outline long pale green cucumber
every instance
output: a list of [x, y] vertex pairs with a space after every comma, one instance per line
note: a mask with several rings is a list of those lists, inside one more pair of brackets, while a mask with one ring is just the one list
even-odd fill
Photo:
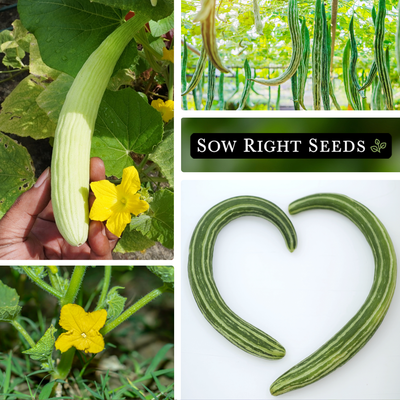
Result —
[[251, 84], [251, 69], [249, 63], [247, 59], [246, 58], [244, 63], [245, 77], [245, 83], [244, 87], [239, 104], [238, 109], [239, 110], [243, 110], [248, 100], [250, 94]]
[[189, 248], [188, 271], [191, 289], [198, 306], [203, 315], [215, 329], [227, 339], [242, 350], [259, 357], [277, 359], [282, 358], [285, 354], [285, 349], [274, 339], [262, 331], [242, 319], [229, 308], [222, 298], [215, 283], [213, 276], [213, 267], [212, 263], [214, 246], [219, 232], [232, 220], [245, 216], [256, 216], [266, 219], [276, 226], [282, 234], [288, 248], [291, 252], [295, 249], [297, 242], [296, 233], [292, 224], [284, 212], [274, 204], [264, 199], [251, 196], [238, 196], [222, 201], [207, 211], [199, 221], [193, 233]]
[[134, 35], [141, 28], [151, 19], [147, 15], [137, 14], [110, 34], [90, 56], [82, 67], [75, 79], [67, 95], [59, 117], [54, 140], [51, 168], [51, 193], [54, 215], [57, 226], [61, 234], [68, 243], [74, 246], [81, 245], [87, 241], [89, 222], [89, 206], [88, 202], [89, 190], [90, 150], [92, 137], [100, 103], [116, 63], [123, 51]]
[[322, 63], [322, 51], [323, 29], [323, 21], [321, 0], [316, 0], [315, 6], [314, 27], [314, 33], [312, 51], [312, 82], [313, 104], [314, 110], [321, 110], [321, 85]]
[[262, 35], [263, 35], [263, 23], [261, 19], [259, 6], [258, 4], [258, 0], [253, 0], [253, 10], [255, 26], [257, 34]]
[[379, 77], [385, 97], [385, 101], [386, 109], [393, 110], [393, 95], [389, 73], [386, 65], [385, 58], [384, 47], [385, 27], [386, 5], [386, 0], [379, 0], [378, 13], [377, 13], [375, 29], [374, 46], [374, 55]]
[[344, 364], [360, 350], [374, 334], [382, 322], [390, 305], [395, 290], [397, 270], [395, 250], [387, 230], [379, 219], [366, 207], [360, 203], [346, 196], [340, 194], [322, 193], [305, 197], [293, 202], [289, 206], [289, 211], [291, 215], [310, 209], [326, 209], [335, 211], [349, 218], [362, 232], [371, 247], [375, 263], [375, 269], [372, 287], [364, 303], [354, 317], [335, 335], [331, 339], [312, 354], [277, 379], [270, 388], [271, 393], [276, 396], [308, 385], [322, 378]]
[[224, 73], [229, 73], [230, 71], [224, 67], [221, 59], [219, 55], [218, 50], [216, 38], [215, 15], [216, 8], [216, 4], [215, 0], [202, 0], [201, 4], [201, 8], [194, 18], [194, 22], [201, 22], [201, 31], [203, 43], [203, 47], [204, 47], [208, 57], [215, 66], [219, 70]]
[[184, 89], [184, 92], [180, 96], [184, 96], [195, 89], [201, 81], [203, 73], [205, 68], [207, 57], [206, 50], [205, 52], [204, 45], [201, 49], [200, 55], [198, 60], [196, 64], [195, 71], [190, 82], [188, 87]]
[[297, 70], [299, 66], [302, 57], [303, 49], [303, 45], [299, 22], [297, 0], [289, 0], [288, 11], [288, 19], [289, 29], [292, 41], [292, 52], [291, 59], [289, 65], [285, 71], [280, 75], [278, 77], [266, 80], [262, 79], [254, 79], [255, 82], [268, 86], [277, 86], [285, 82], [291, 78]]

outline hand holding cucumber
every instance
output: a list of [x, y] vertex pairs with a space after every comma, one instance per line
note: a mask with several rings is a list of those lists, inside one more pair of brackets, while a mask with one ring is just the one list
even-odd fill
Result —
[[[19, 197], [14, 204], [0, 221], [0, 259], [17, 259], [21, 260], [26, 259], [112, 259], [111, 253], [117, 242], [118, 238], [107, 230], [101, 221], [90, 221], [88, 241], [81, 246], [75, 247], [68, 244], [60, 234], [55, 224], [51, 199], [51, 179], [49, 167], [41, 175], [33, 187]], [[90, 175], [91, 181], [105, 180], [105, 171], [103, 161], [98, 158], [91, 158]]]

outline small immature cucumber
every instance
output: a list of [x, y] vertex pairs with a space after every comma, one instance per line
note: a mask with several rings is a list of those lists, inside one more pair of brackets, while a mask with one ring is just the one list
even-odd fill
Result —
[[76, 77], [68, 93], [60, 114], [55, 134], [51, 167], [51, 195], [55, 221], [61, 234], [67, 242], [73, 246], [79, 246], [86, 242], [88, 234], [89, 220], [88, 200], [89, 192], [89, 177], [91, 141], [100, 103], [116, 63], [127, 45], [136, 33], [149, 21], [150, 17], [138, 14], [124, 23], [106, 38], [87, 60]]
[[240, 196], [228, 199], [219, 203], [206, 212], [197, 224], [192, 236], [189, 249], [188, 271], [191, 288], [195, 299], [200, 310], [213, 327], [235, 345], [245, 351], [259, 357], [275, 359], [282, 358], [285, 354], [285, 349], [274, 339], [259, 329], [246, 322], [232, 311], [223, 300], [216, 286], [213, 276], [213, 268], [212, 263], [214, 244], [221, 229], [231, 221], [242, 216], [256, 216], [266, 219], [275, 225], [281, 232], [288, 248], [291, 252], [295, 249], [297, 242], [296, 234], [293, 226], [286, 214], [278, 207], [265, 199], [251, 196]]
[[325, 344], [308, 357], [282, 375], [271, 385], [270, 392], [276, 396], [308, 385], [322, 378], [344, 364], [360, 350], [373, 335], [382, 322], [388, 310], [395, 290], [397, 270], [395, 250], [388, 233], [381, 221], [366, 207], [358, 202], [346, 196], [338, 194], [323, 193], [305, 197], [293, 202], [289, 206], [289, 213], [293, 214], [312, 209], [329, 209], [342, 214], [351, 220], [361, 230], [371, 247], [375, 263], [375, 272], [372, 287], [365, 302], [353, 318], [335, 335]]

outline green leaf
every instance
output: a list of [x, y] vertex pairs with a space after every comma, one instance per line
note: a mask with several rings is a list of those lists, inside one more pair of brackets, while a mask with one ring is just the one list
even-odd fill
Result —
[[60, 71], [54, 69], [47, 66], [43, 61], [41, 57], [39, 48], [36, 38], [35, 40], [34, 36], [30, 44], [30, 53], [29, 72], [34, 75], [45, 77], [49, 79], [55, 80], [61, 73]]
[[50, 398], [54, 385], [58, 384], [56, 383], [58, 382], [52, 381], [48, 383], [42, 388], [42, 389], [38, 398], [38, 400], [45, 400]]
[[67, 94], [74, 80], [74, 78], [67, 74], [61, 73], [57, 78], [57, 79], [47, 86], [47, 88], [37, 97], [36, 101], [40, 108], [46, 113], [50, 120], [56, 124], [58, 120], [60, 112], [64, 103]]
[[124, 168], [133, 165], [132, 152], [142, 154], [146, 154], [152, 151], [155, 145], [161, 141], [163, 124], [161, 114], [142, 99], [133, 89], [127, 88], [116, 92], [106, 91], [101, 103], [92, 142], [91, 157], [96, 156], [102, 158], [104, 162], [107, 176], [113, 175], [117, 177], [122, 177], [122, 172]]
[[152, 153], [149, 154], [149, 159], [154, 162], [159, 166], [162, 173], [167, 179], [170, 186], [173, 187], [174, 185], [174, 138], [172, 134], [169, 134], [155, 149]]
[[147, 266], [148, 269], [162, 280], [164, 283], [171, 284], [172, 288], [174, 287], [174, 267], [172, 266]]
[[150, 205], [150, 210], [149, 214], [142, 214], [137, 217], [133, 217], [130, 224], [130, 229], [139, 231], [148, 238], [159, 242], [167, 248], [173, 248], [174, 219], [173, 204], [173, 200], [174, 196], [172, 192], [163, 188], [155, 193], [153, 202]]
[[52, 353], [54, 346], [55, 341], [54, 334], [57, 330], [51, 325], [46, 331], [42, 338], [37, 342], [35, 346], [29, 349], [21, 352], [29, 355], [31, 359], [44, 362], [48, 360]]
[[168, 16], [173, 12], [174, 4], [174, 0], [158, 0], [157, 5], [153, 7], [150, 0], [94, 0], [95, 2], [126, 10], [133, 10], [137, 13], [142, 13], [149, 16], [152, 20], [157, 21], [164, 18]]
[[100, 45], [103, 40], [121, 24], [124, 16], [122, 11], [88, 1], [72, 0], [19, 0], [18, 9], [23, 25], [34, 34], [39, 44], [41, 55], [44, 62], [50, 67], [75, 77], [91, 53]]
[[48, 85], [39, 78], [32, 75], [30, 75], [22, 80], [2, 104], [2, 110], [0, 114], [0, 130], [22, 136], [30, 136], [35, 139], [40, 139], [54, 136], [56, 124], [50, 120], [44, 111], [40, 108], [36, 102], [37, 97], [43, 92]]
[[9, 137], [0, 132], [0, 219], [14, 203], [17, 198], [24, 192], [33, 186], [35, 182], [35, 171], [32, 160], [26, 148], [20, 145]]
[[139, 232], [135, 231], [130, 231], [129, 229], [125, 229], [120, 240], [118, 242], [115, 248], [114, 252], [125, 253], [130, 252], [143, 251], [155, 244], [155, 242], [149, 239]]
[[[47, 275], [47, 270], [45, 266], [30, 266], [29, 268], [32, 272], [37, 278], [42, 279], [46, 277]], [[19, 273], [21, 274], [25, 274], [25, 271], [19, 266], [10, 266]]]
[[19, 296], [16, 291], [16, 290], [11, 288], [4, 284], [0, 280], [0, 321], [11, 321], [15, 319], [19, 315], [21, 308], [18, 304], [19, 304]]
[[174, 28], [174, 13], [172, 12], [169, 16], [158, 21], [159, 22], [151, 21], [149, 23], [150, 28], [152, 36], [160, 36], [167, 33], [168, 32], [172, 29]]
[[107, 320], [111, 321], [118, 317], [122, 312], [127, 298], [120, 296], [117, 291], [125, 288], [123, 287], [116, 286], [109, 290], [109, 291], [106, 298]]

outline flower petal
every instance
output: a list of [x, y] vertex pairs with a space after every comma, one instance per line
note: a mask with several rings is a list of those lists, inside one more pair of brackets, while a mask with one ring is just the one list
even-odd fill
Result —
[[91, 182], [90, 186], [92, 190], [96, 197], [97, 198], [101, 197], [106, 199], [111, 202], [113, 201], [115, 202], [117, 198], [117, 193], [116, 186], [112, 183], [107, 180], [100, 180], [102, 181]]
[[149, 206], [149, 205], [146, 201], [142, 200], [140, 200], [140, 196], [139, 194], [135, 194], [134, 196], [129, 197], [128, 201], [126, 205], [126, 210], [133, 214], [137, 216], [139, 214], [144, 212], [148, 210]]
[[104, 221], [108, 219], [112, 214], [112, 208], [105, 205], [101, 198], [97, 198], [94, 202], [90, 210], [89, 217], [92, 220], [100, 221]]
[[67, 304], [62, 307], [61, 312], [60, 319], [59, 323], [61, 327], [68, 331], [82, 332], [81, 326], [83, 321], [87, 314], [84, 309], [80, 306], [76, 304]]
[[61, 351], [62, 353], [67, 351], [68, 350], [72, 347], [76, 347], [76, 346], [82, 338], [80, 332], [74, 331], [73, 330], [61, 334], [56, 341], [55, 344], [56, 349]]
[[98, 331], [99, 330], [103, 327], [106, 321], [107, 315], [107, 311], [104, 309], [102, 309], [97, 311], [86, 313], [86, 316], [82, 322], [82, 327], [83, 331], [87, 334], [92, 330]]
[[110, 232], [119, 237], [121, 237], [121, 235], [127, 224], [129, 224], [131, 220], [131, 214], [128, 212], [119, 212], [121, 213], [116, 213], [111, 216], [108, 220], [106, 224], [106, 225]]
[[116, 187], [116, 191], [117, 191], [119, 195], [126, 196], [131, 195], [137, 192], [140, 188], [140, 181], [138, 172], [134, 166], [124, 168], [121, 184]]

